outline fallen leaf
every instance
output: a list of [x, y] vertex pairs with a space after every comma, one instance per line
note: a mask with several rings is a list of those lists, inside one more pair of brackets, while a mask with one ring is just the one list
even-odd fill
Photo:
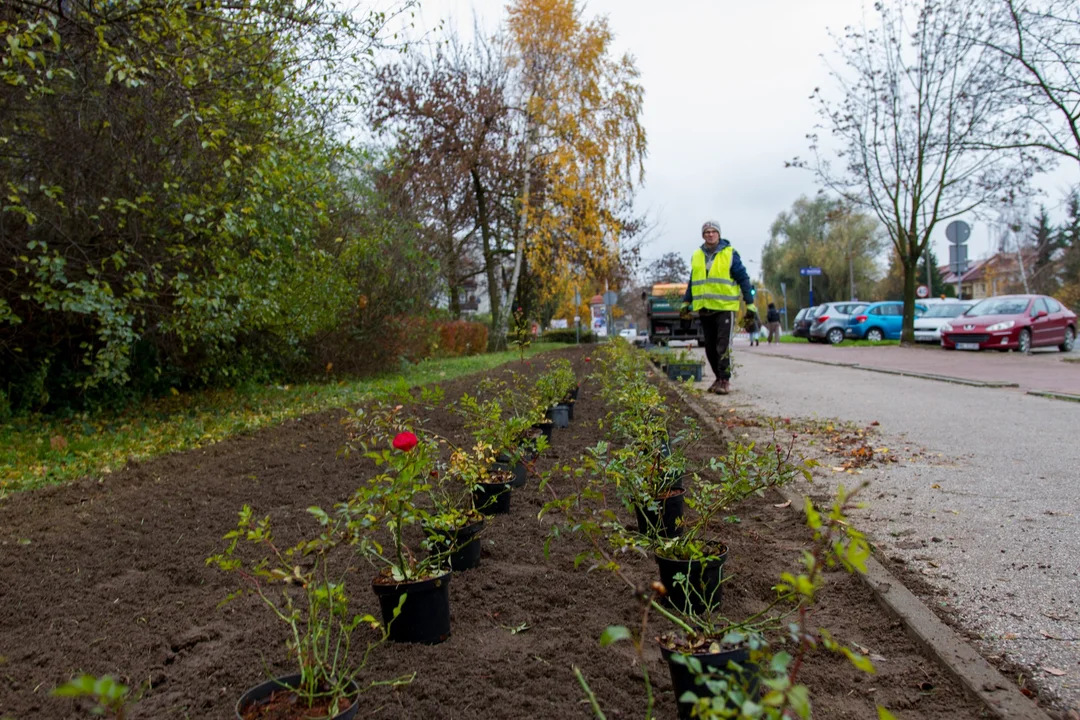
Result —
[[874, 453], [884, 454], [889, 452], [889, 448], [885, 447], [880, 448], [874, 449]]
[[870, 423], [871, 426], [879, 426], [880, 424], [879, 422], [875, 420]]
[[50, 445], [53, 450], [58, 451], [62, 451], [68, 447], [68, 441], [61, 435], [55, 435], [50, 438]]
[[833, 472], [845, 472], [846, 468], [837, 466], [836, 467], [832, 467]]
[[776, 508], [785, 508], [790, 506], [791, 504], [791, 500], [789, 500], [785, 502], [780, 504], [774, 504], [775, 509]]
[[1053, 635], [1045, 632], [1044, 630], [1041, 634], [1046, 638], [1048, 639], [1057, 640], [1062, 640], [1062, 638]]
[[939, 484], [935, 483], [931, 485], [932, 490], [933, 489], [941, 489], [941, 487]]
[[1058, 676], [1063, 676], [1067, 674], [1066, 671], [1053, 667], [1044, 667], [1043, 670], [1047, 673], [1051, 675]]
[[1018, 638], [1017, 634], [1013, 633], [1006, 633], [1003, 637], [1004, 639], [1009, 640], [1014, 640]]

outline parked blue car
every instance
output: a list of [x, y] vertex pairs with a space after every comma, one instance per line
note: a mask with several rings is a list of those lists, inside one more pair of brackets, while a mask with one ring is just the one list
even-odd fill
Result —
[[[887, 339], [900, 339], [902, 331], [903, 315], [903, 303], [899, 301], [884, 301], [870, 304], [860, 312], [850, 316], [845, 331], [845, 338], [852, 339], [864, 339], [877, 342]], [[926, 311], [926, 305], [916, 303], [916, 317]]]

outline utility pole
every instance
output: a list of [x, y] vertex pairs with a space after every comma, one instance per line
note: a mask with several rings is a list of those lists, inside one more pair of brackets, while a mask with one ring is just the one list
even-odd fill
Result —
[[926, 258], [925, 262], [926, 266], [927, 277], [928, 297], [933, 297], [933, 286], [930, 257], [931, 259], [931, 253], [929, 244], [926, 249]]
[[856, 300], [856, 295], [855, 291], [853, 267], [853, 249], [849, 244], [849, 295], [850, 295], [849, 299], [852, 301]]

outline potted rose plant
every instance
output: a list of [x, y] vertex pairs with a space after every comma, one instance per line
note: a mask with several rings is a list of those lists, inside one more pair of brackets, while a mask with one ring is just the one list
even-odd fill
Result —
[[[337, 507], [338, 516], [344, 519], [351, 542], [363, 556], [379, 569], [372, 581], [372, 587], [379, 600], [384, 620], [389, 627], [389, 639], [401, 642], [437, 643], [446, 640], [450, 633], [449, 594], [448, 590], [451, 574], [445, 554], [420, 552], [423, 525], [431, 520], [431, 515], [418, 501], [429, 491], [437, 444], [431, 440], [421, 440], [412, 432], [404, 431], [394, 437], [391, 448], [372, 450], [365, 454], [385, 471], [359, 486], [347, 502]], [[375, 531], [382, 531], [388, 538], [386, 547], [380, 541]]]
[[[223, 537], [230, 542], [225, 550], [208, 558], [207, 563], [238, 576], [246, 589], [255, 595], [289, 630], [288, 648], [298, 672], [274, 679], [252, 688], [241, 696], [236, 707], [237, 718], [247, 718], [258, 705], [295, 705], [296, 718], [352, 718], [356, 713], [360, 689], [355, 679], [372, 649], [387, 638], [386, 630], [373, 616], [350, 613], [344, 578], [353, 570], [348, 564], [331, 563], [332, 552], [344, 539], [344, 522], [315, 507], [309, 510], [323, 526], [318, 537], [303, 540], [285, 550], [279, 547], [272, 533], [270, 518], [254, 519], [252, 507], [245, 505], [240, 512], [237, 527]], [[350, 651], [365, 627], [374, 632], [358, 661]], [[226, 598], [231, 600], [245, 593], [243, 589]]]
[[454, 448], [446, 465], [439, 474], [439, 481], [430, 491], [433, 507], [423, 526], [432, 552], [449, 554], [448, 564], [455, 572], [479, 567], [480, 549], [479, 536], [484, 528], [488, 500], [484, 485], [502, 482], [508, 491], [510, 484], [509, 472], [504, 473], [492, 472], [493, 454], [490, 447], [480, 442], [471, 451], [461, 448]]

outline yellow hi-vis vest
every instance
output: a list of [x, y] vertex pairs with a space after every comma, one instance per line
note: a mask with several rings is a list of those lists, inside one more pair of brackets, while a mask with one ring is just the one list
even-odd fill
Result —
[[734, 250], [730, 245], [720, 250], [714, 255], [711, 267], [707, 272], [704, 251], [699, 247], [692, 256], [691, 267], [692, 309], [696, 312], [703, 309], [722, 311], [739, 311], [742, 295], [738, 284], [731, 278], [730, 271]]

